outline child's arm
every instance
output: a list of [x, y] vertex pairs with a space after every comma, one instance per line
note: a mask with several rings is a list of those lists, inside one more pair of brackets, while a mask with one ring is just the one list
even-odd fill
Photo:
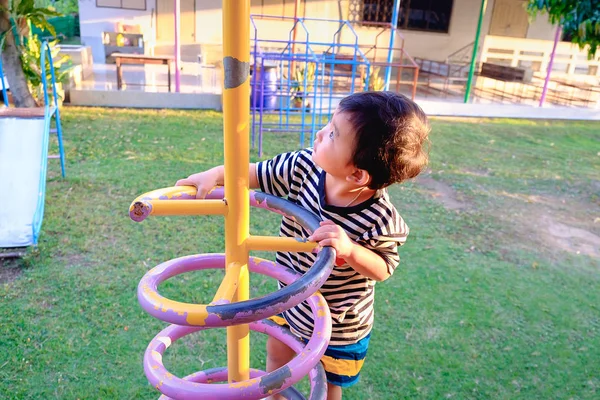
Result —
[[[187, 178], [179, 180], [176, 182], [175, 186], [195, 186], [197, 190], [196, 198], [204, 198], [210, 190], [211, 190], [216, 186], [224, 186], [224, 175], [225, 171], [223, 165], [205, 171], [191, 175]], [[249, 166], [249, 189], [258, 189], [259, 185], [256, 172], [256, 165], [252, 162]]]
[[321, 226], [307, 239], [310, 241], [317, 241], [321, 247], [326, 246], [331, 246], [336, 249], [337, 257], [342, 258], [356, 271], [364, 276], [377, 281], [383, 281], [390, 277], [390, 273], [388, 269], [386, 261], [379, 255], [373, 251], [353, 242], [342, 228], [333, 222], [328, 220], [321, 222]]

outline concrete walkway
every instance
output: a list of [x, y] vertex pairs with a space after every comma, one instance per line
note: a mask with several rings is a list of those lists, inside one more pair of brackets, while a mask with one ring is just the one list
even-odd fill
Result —
[[[70, 90], [70, 105], [109, 107], [142, 108], [209, 109], [221, 110], [221, 93], [156, 93], [131, 90], [115, 91], [83, 89], [85, 90]], [[474, 103], [465, 104], [461, 103], [417, 99], [417, 103], [421, 106], [428, 116], [451, 117], [496, 118], [538, 119], [561, 120], [587, 120], [600, 121], [600, 109], [548, 106], [543, 108], [526, 105], [518, 105]]]
[[600, 120], [600, 109], [550, 106], [539, 107], [524, 105], [511, 105], [501, 104], [461, 103], [426, 100], [417, 100], [417, 102], [423, 109], [427, 115], [434, 116], [465, 117], [494, 118], [514, 118], [537, 119], [572, 120]]
[[[218, 69], [205, 67], [195, 62], [183, 62], [182, 66], [181, 81], [181, 93], [166, 93], [167, 74], [165, 66], [147, 65], [141, 66], [129, 65], [124, 68], [124, 76], [125, 86], [123, 90], [116, 90], [116, 66], [111, 64], [93, 64], [93, 74], [70, 90], [70, 105], [139, 108], [221, 109], [221, 88], [222, 72]], [[507, 104], [493, 103], [488, 99], [475, 98], [474, 103], [464, 104], [461, 97], [455, 96], [444, 99], [424, 96], [419, 93], [416, 101], [428, 115], [435, 116], [491, 118], [559, 119], [572, 120], [600, 120], [600, 109], [596, 108], [562, 107], [551, 105], [541, 108], [534, 104]], [[324, 107], [326, 113], [335, 108], [340, 99], [336, 98]]]

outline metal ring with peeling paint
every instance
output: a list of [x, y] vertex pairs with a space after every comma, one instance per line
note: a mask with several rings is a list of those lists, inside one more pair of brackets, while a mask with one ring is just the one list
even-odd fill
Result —
[[[184, 380], [199, 383], [213, 383], [224, 382], [228, 380], [228, 367], [218, 367], [194, 373], [183, 378]], [[279, 392], [278, 395], [287, 400], [307, 400], [296, 388], [292, 386]], [[326, 377], [324, 369], [321, 363], [318, 363], [309, 374], [313, 374], [313, 371], [318, 370], [316, 373], [319, 379], [325, 381]], [[257, 378], [266, 374], [266, 372], [252, 368], [249, 369], [249, 378]], [[158, 400], [171, 400], [171, 398], [165, 395], [161, 395]], [[323, 399], [326, 398], [326, 391], [323, 395]], [[193, 328], [196, 329], [203, 329], [201, 328]]]
[[[289, 309], [302, 302], [321, 287], [326, 281], [332, 271], [336, 253], [331, 247], [325, 247], [318, 254], [314, 265], [295, 282], [277, 291], [261, 297], [233, 303], [207, 305], [179, 302], [165, 298], [156, 291], [160, 283], [173, 276], [174, 267], [180, 267], [183, 272], [195, 263], [196, 258], [203, 257], [204, 262], [212, 263], [213, 268], [218, 268], [221, 255], [197, 255], [178, 258], [160, 264], [145, 274], [138, 286], [138, 299], [143, 309], [153, 316], [163, 321], [186, 326], [205, 326], [224, 327], [257, 321], [277, 314]], [[250, 201], [252, 206], [266, 209], [290, 216], [310, 231], [318, 229], [320, 220], [314, 214], [287, 200], [260, 192], [251, 192]], [[211, 194], [211, 198], [217, 198], [222, 194], [216, 191]]]
[[[253, 322], [249, 325], [252, 330], [266, 333], [282, 341], [293, 349], [298, 355], [283, 367], [264, 375], [254, 373], [248, 381], [221, 384], [215, 383], [199, 383], [209, 381], [213, 374], [208, 371], [199, 372], [182, 379], [175, 376], [167, 371], [162, 362], [163, 353], [171, 344], [183, 336], [209, 327], [195, 327], [171, 325], [158, 334], [149, 344], [144, 357], [144, 370], [149, 381], [164, 394], [175, 399], [243, 399], [262, 398], [283, 391], [309, 373], [311, 384], [310, 400], [325, 400], [327, 392], [327, 386], [320, 360], [328, 345], [331, 332], [331, 318], [328, 306], [320, 293], [316, 292], [307, 299], [314, 316], [314, 328], [313, 333], [306, 346], [286, 329], [268, 321]], [[225, 259], [223, 255], [206, 255], [188, 257], [188, 263], [173, 263], [165, 272], [171, 276], [190, 271], [213, 268], [225, 268]], [[254, 258], [249, 263], [250, 271], [270, 276], [291, 285], [303, 276], [270, 261]]]

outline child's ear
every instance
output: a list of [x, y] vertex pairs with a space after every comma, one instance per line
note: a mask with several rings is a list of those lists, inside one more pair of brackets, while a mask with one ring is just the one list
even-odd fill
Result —
[[347, 177], [347, 180], [359, 186], [368, 186], [371, 180], [370, 174], [365, 170], [357, 168], [352, 174]]

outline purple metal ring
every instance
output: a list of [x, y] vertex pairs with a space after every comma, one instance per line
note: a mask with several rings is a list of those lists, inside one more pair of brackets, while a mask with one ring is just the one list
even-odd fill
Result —
[[[248, 323], [273, 316], [291, 308], [303, 301], [319, 289], [329, 276], [330, 269], [318, 269], [316, 264], [295, 282], [277, 291], [261, 297], [234, 303], [205, 305], [180, 302], [168, 299], [157, 292], [158, 285], [168, 279], [179, 274], [200, 269], [223, 268], [225, 262], [223, 254], [203, 254], [182, 257], [170, 260], [159, 265], [147, 272], [138, 284], [138, 300], [142, 308], [156, 318], [174, 324], [188, 326], [203, 326], [222, 327]], [[278, 271], [286, 268], [255, 257], [249, 257], [249, 268], [258, 264], [264, 264], [268, 270]], [[332, 260], [327, 255], [321, 260], [328, 263]]]
[[[320, 293], [317, 292], [307, 299], [314, 316], [314, 331], [306, 346], [302, 348], [302, 343], [286, 329], [268, 321], [259, 321], [249, 324], [252, 330], [266, 333], [282, 341], [299, 353], [290, 363], [268, 374], [241, 382], [225, 384], [210, 384], [193, 382], [176, 377], [167, 371], [162, 362], [162, 356], [167, 347], [183, 336], [209, 327], [192, 327], [172, 325], [160, 332], [149, 344], [144, 357], [144, 370], [151, 384], [164, 394], [174, 399], [190, 399], [199, 397], [205, 399], [242, 399], [261, 398], [281, 391], [289, 387], [309, 373], [311, 377], [311, 399], [326, 399], [326, 382], [322, 374], [311, 370], [318, 364], [328, 345], [331, 332], [331, 319], [328, 306]], [[257, 263], [252, 259], [249, 265], [251, 271], [270, 276], [289, 284], [301, 275], [262, 259]], [[188, 270], [216, 268], [213, 258], [196, 258], [195, 268]], [[221, 255], [221, 268], [224, 268], [224, 256]], [[206, 372], [201, 373], [200, 379], [206, 379]]]
[[[170, 260], [155, 267], [144, 276], [138, 286], [138, 299], [143, 309], [154, 317], [173, 324], [191, 326], [229, 326], [237, 324], [248, 323], [272, 316], [288, 309], [303, 301], [323, 285], [332, 271], [335, 258], [335, 249], [326, 246], [318, 253], [314, 265], [296, 281], [274, 292], [261, 297], [238, 302], [203, 305], [178, 302], [164, 298], [157, 291], [158, 284], [176, 274], [185, 272], [194, 267], [194, 256], [186, 257]], [[262, 208], [292, 217], [310, 231], [316, 230], [320, 225], [320, 219], [314, 214], [296, 204], [281, 198], [263, 193], [251, 191], [250, 196], [251, 206]], [[173, 191], [174, 187], [153, 191], [141, 196], [143, 200], [161, 199], [174, 200], [190, 197], [188, 193]], [[223, 198], [223, 188], [216, 188], [206, 198]], [[220, 268], [219, 264], [211, 268]], [[141, 203], [136, 200], [133, 205]]]
[[[225, 382], [228, 378], [228, 367], [218, 367], [189, 375], [183, 378], [185, 380], [200, 383], [208, 383]], [[282, 397], [287, 400], [306, 400], [304, 396], [296, 389], [293, 386], [278, 393]], [[316, 379], [326, 380], [325, 372], [321, 363], [318, 363], [315, 368], [311, 369], [310, 373], [311, 377], [315, 370], [318, 369], [318, 375]], [[266, 372], [251, 368], [250, 371], [250, 378], [255, 378], [260, 377], [266, 374]], [[161, 395], [158, 400], [169, 400], [170, 398], [164, 395]], [[319, 398], [326, 398], [326, 388], [325, 386], [322, 397], [316, 397]]]

